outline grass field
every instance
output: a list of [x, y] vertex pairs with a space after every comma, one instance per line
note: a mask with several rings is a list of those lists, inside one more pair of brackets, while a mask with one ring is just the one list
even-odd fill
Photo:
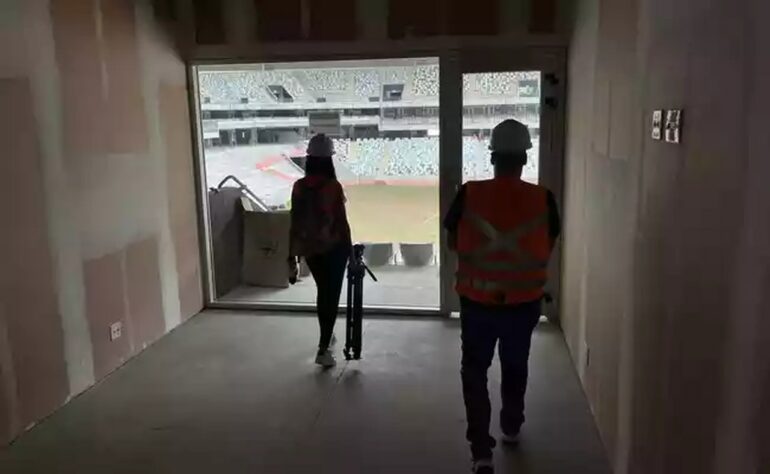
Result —
[[440, 226], [438, 186], [409, 186], [377, 184], [369, 185], [348, 186], [345, 190], [348, 201], [347, 210], [354, 241], [375, 242], [438, 243]]

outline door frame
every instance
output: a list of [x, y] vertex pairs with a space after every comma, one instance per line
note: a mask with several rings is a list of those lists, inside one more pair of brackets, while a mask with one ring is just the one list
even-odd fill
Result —
[[[463, 75], [469, 73], [532, 71], [540, 71], [542, 75], [540, 106], [540, 133], [539, 182], [553, 192], [559, 209], [563, 209], [565, 129], [566, 59], [562, 51], [527, 48], [515, 49], [502, 48], [498, 49], [467, 49], [450, 53], [442, 57], [440, 85], [440, 112], [442, 119], [441, 138], [440, 193], [441, 216], [446, 215], [454, 197], [462, 182], [462, 147]], [[459, 300], [454, 290], [454, 274], [457, 264], [456, 255], [448, 249], [446, 232], [441, 232], [441, 311], [447, 314], [459, 311]], [[561, 266], [561, 238], [553, 251], [549, 267], [549, 279], [546, 289], [552, 300], [543, 305], [543, 314], [556, 323], [559, 319]]]
[[[566, 48], [561, 46], [493, 47], [485, 42], [479, 45], [462, 45], [454, 41], [445, 45], [409, 50], [372, 49], [354, 53], [338, 54], [299, 51], [295, 53], [262, 54], [227, 61], [216, 59], [198, 59], [188, 63], [189, 104], [193, 119], [191, 125], [197, 201], [202, 283], [204, 291], [204, 308], [209, 309], [226, 309], [298, 311], [305, 312], [313, 309], [311, 304], [252, 303], [219, 301], [215, 298], [207, 184], [205, 173], [201, 120], [202, 116], [197, 81], [197, 67], [204, 65], [236, 65], [304, 61], [388, 59], [418, 57], [439, 57], [439, 204], [441, 217], [446, 214], [462, 179], [462, 73], [540, 70], [544, 74], [541, 89], [541, 134], [540, 181], [552, 190], [561, 210], [563, 203], [563, 175], [566, 68]], [[448, 250], [445, 231], [440, 231], [440, 257], [439, 308], [383, 307], [364, 307], [367, 313], [403, 316], [448, 316], [459, 310], [459, 302], [453, 288], [456, 257]], [[550, 265], [549, 293], [554, 297], [554, 303], [545, 307], [546, 314], [553, 320], [558, 320], [559, 283], [561, 267], [559, 245], [556, 246]], [[555, 107], [546, 106], [546, 102], [554, 103]]]

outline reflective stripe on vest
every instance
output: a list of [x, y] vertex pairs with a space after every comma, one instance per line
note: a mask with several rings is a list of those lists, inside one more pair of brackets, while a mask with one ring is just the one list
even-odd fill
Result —
[[536, 290], [541, 288], [546, 284], [546, 280], [533, 280], [493, 281], [467, 277], [459, 276], [458, 283], [462, 285], [467, 285], [476, 290], [487, 292], [503, 292], [513, 290]]
[[[542, 270], [547, 268], [548, 262], [535, 259], [521, 248], [518, 241], [521, 237], [548, 223], [548, 214], [544, 213], [533, 219], [520, 225], [508, 232], [502, 233], [496, 229], [493, 225], [471, 210], [465, 209], [464, 215], [476, 228], [488, 238], [488, 242], [484, 245], [471, 251], [458, 253], [458, 258], [464, 262], [483, 270], [519, 272]], [[502, 251], [515, 255], [519, 262], [515, 263], [504, 261], [489, 261], [485, 259], [491, 253]]]

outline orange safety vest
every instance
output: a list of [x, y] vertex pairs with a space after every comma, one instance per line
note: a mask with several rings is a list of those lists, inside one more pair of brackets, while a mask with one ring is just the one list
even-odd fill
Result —
[[456, 289], [459, 295], [474, 301], [487, 304], [518, 304], [537, 300], [543, 297], [545, 284], [547, 280], [547, 266], [551, 251], [551, 243], [548, 230], [548, 205], [547, 190], [540, 186], [530, 184], [515, 178], [499, 178], [491, 180], [467, 182], [464, 207], [458, 230], [457, 240], [458, 266]]

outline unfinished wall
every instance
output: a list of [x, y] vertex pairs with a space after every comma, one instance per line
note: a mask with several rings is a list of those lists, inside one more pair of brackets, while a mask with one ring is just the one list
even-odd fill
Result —
[[[765, 88], [770, 67], [770, 37], [761, 21], [770, 15], [766, 1], [583, 0], [579, 3], [571, 51], [569, 103], [563, 323], [567, 338], [611, 459], [618, 473], [743, 473], [768, 472], [765, 450], [770, 444], [767, 427], [767, 384], [770, 354], [766, 316], [770, 278], [770, 188], [767, 183], [770, 140], [765, 129], [770, 121], [770, 95]], [[650, 139], [651, 111], [660, 108], [685, 109], [684, 142], [678, 146]]]
[[[0, 9], [0, 142], [4, 145], [0, 163], [0, 215], [4, 221], [0, 235], [0, 379], [0, 444], [4, 443], [88, 387], [200, 309], [201, 297], [191, 151], [184, 62], [177, 56], [148, 1], [114, 0], [1, 0]], [[110, 324], [122, 322], [123, 337], [110, 341]]]

